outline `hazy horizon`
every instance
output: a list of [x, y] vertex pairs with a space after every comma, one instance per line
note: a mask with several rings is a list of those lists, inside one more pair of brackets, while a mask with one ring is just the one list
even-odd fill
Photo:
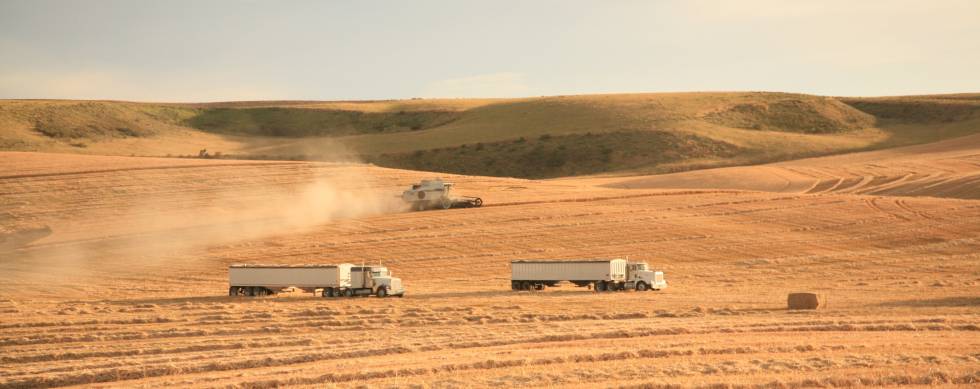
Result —
[[252, 100], [368, 100], [421, 98], [498, 98], [580, 94], [718, 91], [772, 91], [837, 96], [874, 96], [979, 92], [980, 80], [980, 2], [873, 1], [863, 2], [698, 1], [522, 2], [473, 3], [428, 1], [410, 3], [375, 1], [353, 3], [232, 1], [144, 3], [112, 0], [87, 2], [52, 1], [0, 2], [0, 48], [6, 57], [0, 64], [0, 99], [95, 99], [173, 102]]

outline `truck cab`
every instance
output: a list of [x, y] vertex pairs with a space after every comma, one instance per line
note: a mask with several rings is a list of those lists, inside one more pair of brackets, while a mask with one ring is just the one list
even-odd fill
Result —
[[380, 297], [393, 296], [403, 296], [405, 292], [400, 278], [391, 276], [390, 270], [383, 266], [356, 266], [351, 268], [351, 287], [356, 294], [365, 295], [374, 294]]
[[655, 290], [660, 290], [667, 287], [663, 272], [659, 271], [653, 271], [649, 270], [649, 265], [645, 262], [631, 262], [627, 263], [627, 283], [638, 291]]

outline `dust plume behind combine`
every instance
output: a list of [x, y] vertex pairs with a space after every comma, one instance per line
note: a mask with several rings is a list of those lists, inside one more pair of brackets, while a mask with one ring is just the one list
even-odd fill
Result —
[[[397, 198], [354, 175], [350, 175], [342, 168], [332, 169], [331, 174], [312, 177], [312, 181], [285, 186], [250, 186], [246, 191], [236, 187], [214, 187], [212, 192], [196, 193], [185, 201], [200, 205], [192, 208], [166, 209], [158, 206], [167, 199], [153, 199], [135, 204], [122, 218], [135, 220], [135, 224], [144, 226], [151, 231], [145, 235], [149, 242], [138, 242], [138, 248], [162, 243], [165, 247], [196, 246], [206, 246], [304, 231], [319, 225], [337, 220], [372, 216], [402, 211], [404, 206]], [[143, 240], [142, 235], [134, 238], [138, 241]]]
[[[43, 171], [25, 179], [45, 188], [44, 201], [59, 205], [49, 212], [28, 212], [32, 201], [7, 198], [0, 206], [4, 219], [3, 244], [0, 249], [8, 261], [30, 264], [38, 269], [22, 277], [23, 281], [45, 281], [56, 286], [63, 277], [80, 278], [93, 277], [108, 266], [166, 266], [169, 261], [199, 258], [209, 247], [304, 232], [323, 224], [339, 220], [366, 217], [404, 211], [405, 207], [392, 188], [380, 188], [371, 177], [358, 173], [359, 165], [352, 163], [297, 164], [285, 162], [256, 162], [195, 165], [180, 161], [155, 167], [153, 160], [116, 158], [125, 162], [123, 168], [110, 171], [63, 172], [48, 176]], [[130, 175], [134, 179], [124, 184], [99, 180], [116, 175]], [[216, 171], [228, 168], [240, 174], [215, 175]], [[4, 189], [15, 190], [18, 184], [6, 180]], [[276, 174], [267, 168], [287, 169], [288, 174]], [[268, 257], [261, 260], [274, 263], [282, 258]], [[88, 282], [99, 284], [97, 279]]]

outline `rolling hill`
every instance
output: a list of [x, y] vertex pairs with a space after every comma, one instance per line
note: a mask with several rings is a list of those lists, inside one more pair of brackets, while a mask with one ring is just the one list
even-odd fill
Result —
[[538, 178], [610, 173], [621, 174], [664, 173], [716, 167], [755, 164], [931, 142], [980, 132], [980, 96], [954, 95], [866, 98], [839, 98], [768, 92], [734, 92], [730, 93], [679, 93], [561, 96], [514, 99], [466, 99], [329, 102], [301, 101], [237, 102], [197, 104], [162, 104], [107, 101], [36, 101], [9, 100], [0, 102], [0, 150], [35, 151], [110, 155], [195, 156], [201, 148], [239, 159], [266, 159], [367, 161], [381, 166], [469, 174]]

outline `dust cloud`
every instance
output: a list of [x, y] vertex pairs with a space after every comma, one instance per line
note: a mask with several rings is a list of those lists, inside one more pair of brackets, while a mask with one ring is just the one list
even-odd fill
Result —
[[347, 170], [344, 166], [352, 167], [356, 165], [344, 163], [322, 175], [311, 172], [312, 178], [309, 182], [280, 184], [265, 182], [245, 187], [217, 188], [211, 187], [211, 191], [189, 196], [185, 195], [179, 208], [169, 212], [159, 203], [141, 203], [130, 210], [138, 223], [147, 226], [152, 232], [144, 236], [132, 237], [133, 245], [140, 247], [159, 247], [172, 250], [221, 244], [244, 240], [299, 233], [333, 221], [373, 216], [404, 211], [406, 207], [396, 196], [396, 191], [380, 187], [371, 179]]
[[[53, 194], [79, 204], [77, 211], [53, 216], [42, 221], [52, 234], [16, 247], [4, 248], [0, 267], [33, 270], [19, 278], [18, 282], [56, 285], [70, 279], [92, 278], [118, 267], [122, 275], [136, 269], [159, 269], [164, 273], [172, 265], [185, 261], [215, 260], [206, 256], [208, 247], [255, 240], [274, 241], [276, 235], [294, 236], [335, 221], [401, 212], [408, 209], [398, 197], [399, 187], [384, 183], [365, 173], [364, 165], [352, 163], [296, 164], [288, 174], [275, 173], [260, 177], [240, 177], [250, 171], [235, 169], [227, 176], [215, 175], [199, 176], [183, 173], [156, 179], [137, 186], [130, 182], [120, 183], [118, 187], [92, 189], [91, 193]], [[285, 260], [284, 258], [225, 258], [221, 260], [275, 263]], [[309, 261], [318, 261], [314, 255]]]

